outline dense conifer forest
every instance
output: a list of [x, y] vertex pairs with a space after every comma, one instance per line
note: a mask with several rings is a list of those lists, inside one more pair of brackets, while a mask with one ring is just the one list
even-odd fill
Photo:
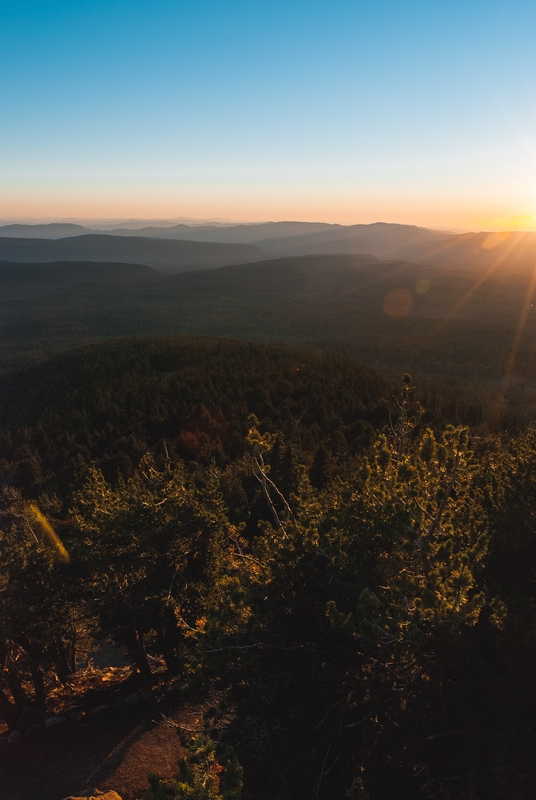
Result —
[[[3, 377], [1, 450], [0, 715], [12, 730], [21, 727], [26, 708], [45, 709], [52, 686], [67, 681], [77, 662], [77, 642], [87, 633], [123, 645], [140, 680], [149, 680], [155, 658], [162, 658], [169, 675], [178, 676], [185, 698], [216, 689], [231, 720], [216, 742], [195, 743], [174, 784], [152, 779], [148, 797], [299, 798], [379, 800], [533, 798], [536, 787], [535, 712], [536, 432], [530, 428], [507, 432], [486, 424], [462, 397], [456, 406], [418, 388], [406, 374], [393, 385], [350, 360], [313, 349], [195, 337], [114, 340], [69, 352]], [[202, 791], [200, 775], [212, 776]]]

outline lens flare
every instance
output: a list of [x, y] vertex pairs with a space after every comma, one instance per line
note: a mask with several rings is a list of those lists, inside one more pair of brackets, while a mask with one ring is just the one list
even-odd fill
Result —
[[415, 288], [415, 292], [420, 295], [426, 294], [431, 288], [431, 284], [429, 280], [425, 279], [419, 279], [416, 283]]
[[27, 506], [28, 518], [32, 531], [36, 537], [40, 539], [51, 553], [55, 561], [68, 563], [70, 559], [69, 555], [62, 542], [44, 515], [36, 505], [31, 504]]
[[[447, 322], [459, 311], [464, 307], [476, 292], [486, 281], [508, 258], [512, 254], [524, 244], [525, 235], [520, 237], [513, 237], [507, 244], [503, 250], [491, 264], [485, 270], [465, 294], [452, 307], [438, 326], [435, 332], [436, 335], [442, 330]], [[493, 240], [498, 244], [507, 241], [507, 237], [500, 240]]]
[[522, 337], [525, 330], [526, 323], [536, 290], [536, 268], [535, 266], [521, 312], [505, 371], [503, 383], [503, 393], [505, 392], [511, 377], [515, 371], [517, 354]]

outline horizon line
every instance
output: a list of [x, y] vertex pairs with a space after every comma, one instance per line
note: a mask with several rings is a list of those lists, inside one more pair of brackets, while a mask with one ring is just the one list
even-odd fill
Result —
[[27, 225], [31, 226], [59, 224], [85, 224], [143, 224], [147, 227], [154, 225], [165, 227], [182, 224], [194, 227], [213, 225], [219, 225], [223, 227], [229, 227], [241, 225], [259, 225], [285, 223], [304, 224], [318, 224], [349, 228], [358, 225], [369, 226], [381, 224], [390, 225], [398, 225], [402, 227], [414, 227], [450, 233], [491, 232], [536, 232], [536, 224], [534, 230], [525, 228], [493, 228], [476, 230], [470, 228], [433, 226], [410, 223], [389, 222], [380, 219], [373, 222], [354, 222], [350, 223], [328, 222], [321, 219], [313, 220], [287, 219], [232, 220], [228, 218], [217, 217], [203, 218], [181, 216], [173, 217], [105, 217], [45, 216], [41, 217], [35, 216], [21, 217], [0, 217], [0, 227], [11, 225]]

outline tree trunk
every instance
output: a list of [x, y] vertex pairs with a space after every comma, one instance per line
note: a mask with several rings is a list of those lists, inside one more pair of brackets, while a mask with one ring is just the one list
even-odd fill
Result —
[[0, 689], [0, 716], [11, 730], [17, 728], [20, 715], [20, 713], [16, 706], [10, 701], [2, 689]]
[[16, 705], [21, 708], [25, 707], [30, 707], [31, 703], [23, 687], [19, 676], [14, 666], [10, 666], [7, 671], [7, 683]]
[[57, 676], [61, 683], [65, 685], [72, 671], [68, 663], [63, 642], [59, 639], [55, 639], [49, 648], [49, 652], [54, 664]]
[[46, 695], [43, 675], [40, 664], [42, 654], [39, 647], [32, 644], [26, 636], [23, 635], [18, 638], [17, 642], [22, 648], [26, 656], [31, 675], [34, 688], [34, 705], [41, 710], [45, 710], [46, 704]]
[[5, 642], [0, 642], [0, 663], [4, 668], [8, 686], [16, 706], [22, 708], [25, 706], [30, 706], [30, 701], [23, 687], [17, 670], [11, 655], [11, 648], [9, 644]]
[[145, 651], [143, 639], [143, 634], [133, 626], [126, 629], [125, 633], [126, 643], [128, 648], [135, 663], [140, 676], [145, 680], [151, 678], [151, 669]]
[[168, 671], [174, 675], [180, 673], [182, 669], [182, 660], [179, 655], [180, 639], [179, 631], [176, 623], [176, 619], [172, 609], [168, 605], [163, 608], [161, 631], [161, 646], [162, 652]]
[[34, 703], [37, 708], [44, 711], [46, 707], [46, 695], [43, 674], [39, 664], [31, 657], [29, 657], [29, 665], [34, 687]]
[[70, 633], [68, 640], [70, 644], [70, 651], [69, 655], [70, 661], [70, 672], [73, 673], [76, 671], [76, 657], [77, 635], [76, 627], [73, 620], [72, 625]]

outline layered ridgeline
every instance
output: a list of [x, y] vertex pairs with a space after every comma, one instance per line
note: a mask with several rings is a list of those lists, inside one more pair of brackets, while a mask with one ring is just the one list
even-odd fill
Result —
[[275, 338], [343, 351], [373, 366], [458, 379], [474, 379], [500, 390], [503, 383], [536, 381], [536, 321], [532, 299], [532, 269], [511, 269], [503, 264], [490, 274], [488, 267], [454, 270], [449, 267], [427, 267], [409, 262], [382, 261], [371, 256], [305, 256], [168, 276], [148, 267], [122, 265], [57, 263], [40, 265], [4, 264], [0, 267], [0, 364], [3, 369], [98, 339], [130, 335], [199, 334], [259, 339]]
[[99, 230], [69, 223], [60, 223], [28, 225], [16, 224], [0, 226], [0, 237], [56, 239], [92, 233], [124, 237], [137, 237], [219, 243], [240, 243], [258, 246], [270, 253], [280, 255], [297, 255], [332, 252], [347, 253], [369, 252], [383, 257], [396, 257], [398, 248], [445, 240], [451, 236], [445, 232], [432, 230], [415, 226], [384, 223], [345, 226], [336, 224], [287, 221], [236, 225], [191, 225], [185, 224], [114, 228]]
[[116, 237], [103, 234], [88, 234], [81, 236], [70, 236], [66, 238], [48, 239], [8, 237], [0, 237], [0, 261], [23, 263], [41, 263], [62, 261], [83, 262], [110, 262], [136, 264], [141, 264], [156, 268], [164, 272], [178, 272], [186, 270], [206, 269], [233, 264], [248, 263], [267, 257], [260, 249], [252, 245], [187, 241], [157, 240], [144, 237]]
[[[59, 249], [54, 260], [69, 258], [88, 261], [91, 257], [89, 250], [90, 240], [84, 240], [83, 234], [98, 234], [103, 236], [102, 250], [108, 247], [107, 236], [184, 241], [203, 243], [240, 244], [259, 248], [266, 257], [324, 254], [368, 254], [385, 259], [406, 260], [429, 265], [463, 268], [486, 267], [493, 271], [499, 267], [530, 269], [536, 257], [536, 232], [478, 232], [459, 234], [407, 225], [384, 223], [349, 225], [295, 222], [270, 222], [258, 224], [234, 225], [164, 225], [133, 228], [129, 227], [94, 231], [79, 225], [57, 223], [46, 225], [0, 225], [0, 257], [17, 261], [34, 260], [50, 261], [46, 242], [25, 246], [23, 239], [58, 239], [74, 236], [69, 247], [70, 255]], [[133, 244], [128, 245], [128, 261], [158, 266], [156, 261], [141, 260]], [[2, 255], [2, 237], [16, 237], [22, 240], [19, 247], [13, 242], [3, 245], [9, 248], [10, 255]], [[117, 261], [117, 252], [109, 248], [102, 260]], [[210, 257], [204, 259], [196, 254], [195, 263], [210, 263]], [[235, 264], [246, 261], [237, 250]], [[151, 253], [146, 244], [140, 245], [140, 251]], [[232, 263], [225, 260], [226, 254], [222, 251], [221, 263]], [[159, 263], [168, 264], [167, 255]], [[185, 263], [181, 254], [178, 262]], [[254, 261], [253, 254], [247, 260]]]
[[[536, 441], [532, 430], [513, 437], [483, 436], [424, 417], [406, 375], [394, 398], [375, 374], [346, 360], [306, 349], [201, 339], [154, 339], [103, 343], [59, 357], [12, 377], [4, 389], [1, 504], [0, 641], [5, 667], [0, 674], [0, 714], [12, 729], [24, 726], [30, 705], [32, 720], [42, 720], [60, 680], [66, 684], [77, 659], [77, 643], [88, 630], [124, 645], [142, 685], [150, 685], [155, 657], [163, 659], [187, 698], [217, 688], [224, 720], [233, 720], [217, 750], [220, 759], [231, 743], [244, 769], [246, 795], [261, 800], [282, 796], [338, 800], [346, 795], [361, 800], [469, 798], [532, 800], [536, 792], [534, 613]], [[170, 796], [154, 779], [149, 799]], [[205, 724], [219, 737], [213, 716]], [[194, 778], [183, 769], [183, 784]]]

